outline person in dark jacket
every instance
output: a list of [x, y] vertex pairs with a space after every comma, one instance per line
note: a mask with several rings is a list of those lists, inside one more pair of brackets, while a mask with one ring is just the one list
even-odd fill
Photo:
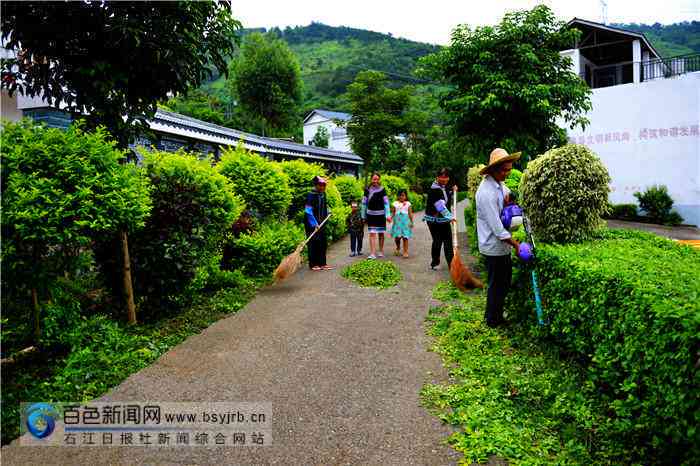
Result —
[[449, 208], [452, 204], [453, 191], [446, 188], [449, 181], [449, 172], [446, 168], [442, 168], [438, 173], [436, 179], [431, 186], [428, 195], [424, 218], [431, 234], [432, 240], [431, 254], [432, 258], [430, 266], [434, 271], [440, 263], [440, 254], [443, 247], [447, 267], [449, 267], [453, 257], [453, 249], [451, 229], [451, 222], [456, 222], [456, 218]]
[[326, 225], [321, 227], [320, 224], [329, 216], [325, 191], [326, 189], [326, 180], [322, 177], [317, 176], [313, 178], [314, 190], [308, 193], [305, 208], [305, 229], [307, 236], [311, 235], [314, 231], [318, 230], [308, 244], [309, 267], [315, 271], [334, 269], [326, 263], [327, 242], [326, 233]]

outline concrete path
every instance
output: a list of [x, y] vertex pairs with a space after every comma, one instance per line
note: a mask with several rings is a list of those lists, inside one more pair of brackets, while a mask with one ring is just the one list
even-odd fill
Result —
[[288, 281], [262, 290], [255, 299], [237, 314], [220, 321], [163, 355], [156, 363], [130, 377], [99, 401], [252, 401], [273, 402], [273, 445], [268, 447], [199, 447], [152, 449], [140, 447], [46, 448], [19, 447], [17, 441], [2, 449], [3, 465], [191, 464], [269, 464], [302, 465], [368, 464], [381, 465], [441, 465], [457, 463], [459, 456], [442, 443], [451, 431], [420, 405], [419, 392], [425, 381], [443, 380], [446, 376], [439, 357], [427, 351], [431, 342], [425, 334], [424, 319], [432, 301], [431, 292], [437, 281], [448, 279], [447, 268], [435, 272], [429, 269], [430, 237], [425, 224], [417, 220], [409, 259], [391, 256], [393, 244], [387, 241], [387, 259], [399, 264], [404, 278], [395, 288], [383, 291], [360, 288], [341, 277], [339, 269], [357, 259], [348, 257], [349, 244], [345, 239], [329, 248], [329, 262], [339, 268], [329, 272], [300, 271]]
[[609, 228], [613, 228], [634, 229], [649, 232], [661, 236], [677, 240], [700, 240], [700, 229], [692, 226], [678, 226], [674, 227], [661, 225], [643, 223], [617, 220], [608, 220], [607, 223]]

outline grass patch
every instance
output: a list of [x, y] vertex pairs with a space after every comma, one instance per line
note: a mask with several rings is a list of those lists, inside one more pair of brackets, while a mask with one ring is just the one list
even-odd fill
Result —
[[601, 406], [586, 394], [593, 388], [588, 387], [580, 367], [543, 347], [516, 328], [504, 329], [489, 329], [484, 322], [485, 295], [481, 290], [465, 295], [446, 282], [435, 287], [434, 297], [446, 304], [431, 309], [427, 319], [431, 325], [429, 332], [435, 339], [433, 350], [440, 354], [449, 368], [451, 384], [425, 384], [421, 394], [425, 406], [446, 422], [460, 429], [447, 440], [452, 447], [463, 453], [465, 463], [485, 462], [492, 456], [503, 458], [512, 464], [596, 464], [625, 463], [625, 452], [606, 431], [607, 419]]
[[398, 267], [390, 261], [383, 261], [366, 259], [346, 267], [342, 270], [342, 276], [346, 278], [354, 281], [363, 287], [372, 287], [382, 289], [393, 287], [402, 279], [402, 275]]
[[3, 380], [1, 412], [2, 444], [8, 443], [18, 436], [20, 420], [19, 403], [23, 401], [88, 401], [99, 397], [134, 373], [151, 364], [164, 353], [190, 336], [198, 333], [215, 322], [238, 311], [251, 299], [262, 282], [246, 280], [235, 287], [225, 288], [198, 296], [192, 305], [179, 314], [130, 327], [114, 321], [104, 315], [85, 317], [75, 324], [75, 336], [71, 340], [72, 347], [48, 348], [1, 371]]

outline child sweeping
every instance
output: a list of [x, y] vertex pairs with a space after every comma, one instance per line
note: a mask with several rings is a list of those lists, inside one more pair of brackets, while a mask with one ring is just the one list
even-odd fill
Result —
[[395, 255], [401, 255], [401, 243], [403, 240], [403, 258], [409, 257], [408, 252], [408, 240], [412, 238], [413, 218], [413, 213], [411, 205], [407, 198], [407, 194], [406, 190], [400, 190], [398, 194], [398, 200], [394, 202], [391, 208], [392, 218], [393, 222], [391, 230], [391, 234], [394, 239], [396, 246]]

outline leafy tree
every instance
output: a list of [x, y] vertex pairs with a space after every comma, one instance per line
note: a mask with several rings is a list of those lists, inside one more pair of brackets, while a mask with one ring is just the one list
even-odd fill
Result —
[[311, 142], [313, 146], [328, 148], [330, 139], [328, 129], [324, 126], [319, 126]]
[[166, 104], [161, 106], [162, 108], [208, 122], [220, 125], [225, 125], [226, 119], [223, 102], [217, 97], [207, 93], [200, 89], [194, 89], [186, 94], [172, 98]]
[[463, 24], [453, 31], [451, 46], [422, 60], [423, 73], [451, 84], [454, 88], [442, 94], [441, 105], [447, 114], [457, 136], [465, 140], [476, 154], [484, 158], [495, 147], [499, 146], [511, 151], [522, 150], [527, 157], [542, 153], [548, 149], [566, 143], [565, 131], [557, 125], [557, 119], [562, 118], [572, 128], [577, 125], [584, 127], [587, 121], [583, 115], [591, 108], [589, 97], [590, 89], [570, 68], [570, 58], [560, 56], [559, 51], [570, 47], [581, 32], [565, 27], [565, 23], [558, 21], [548, 7], [541, 5], [530, 10], [507, 13], [499, 25], [471, 28]]
[[2, 61], [2, 87], [31, 96], [40, 95], [52, 105], [65, 104], [68, 111], [85, 117], [90, 127], [104, 125], [124, 148], [135, 133], [145, 128], [145, 122], [155, 114], [158, 102], [198, 86], [212, 73], [212, 65], [224, 74], [227, 70], [225, 57], [233, 52], [240, 23], [231, 16], [229, 2], [199, 1], [165, 2], [145, 1], [141, 2], [87, 1], [76, 2], [2, 2], [2, 36], [6, 48], [15, 50], [17, 58]]
[[[1, 2], [0, 7], [2, 38], [6, 48], [15, 51], [16, 58], [1, 60], [2, 76], [0, 85], [11, 93], [18, 92], [31, 96], [40, 96], [56, 107], [64, 105], [67, 110], [86, 119], [89, 127], [105, 126], [117, 140], [120, 147], [125, 148], [136, 133], [148, 130], [147, 120], [154, 117], [158, 102], [199, 85], [212, 74], [212, 65], [224, 74], [227, 70], [225, 58], [233, 52], [241, 24], [231, 16], [230, 1], [126, 2], [85, 0], [80, 2]], [[135, 322], [135, 307], [132, 292], [126, 231], [121, 231], [121, 238], [128, 309], [131, 322]]]
[[245, 37], [240, 53], [231, 63], [229, 69], [231, 74], [230, 85], [232, 92], [237, 98], [242, 108], [250, 117], [255, 130], [265, 135], [282, 135], [293, 125], [301, 126], [299, 119], [298, 109], [302, 96], [302, 82], [300, 76], [300, 64], [285, 42], [270, 34], [253, 33]]
[[408, 87], [392, 89], [387, 86], [387, 77], [382, 73], [374, 71], [365, 71], [358, 74], [355, 82], [348, 87], [348, 96], [351, 103], [351, 110], [352, 116], [347, 125], [347, 131], [350, 138], [352, 150], [364, 160], [366, 173], [385, 168], [384, 164], [390, 153], [398, 135], [409, 133], [417, 123], [415, 115], [408, 111], [412, 93], [412, 89]]

